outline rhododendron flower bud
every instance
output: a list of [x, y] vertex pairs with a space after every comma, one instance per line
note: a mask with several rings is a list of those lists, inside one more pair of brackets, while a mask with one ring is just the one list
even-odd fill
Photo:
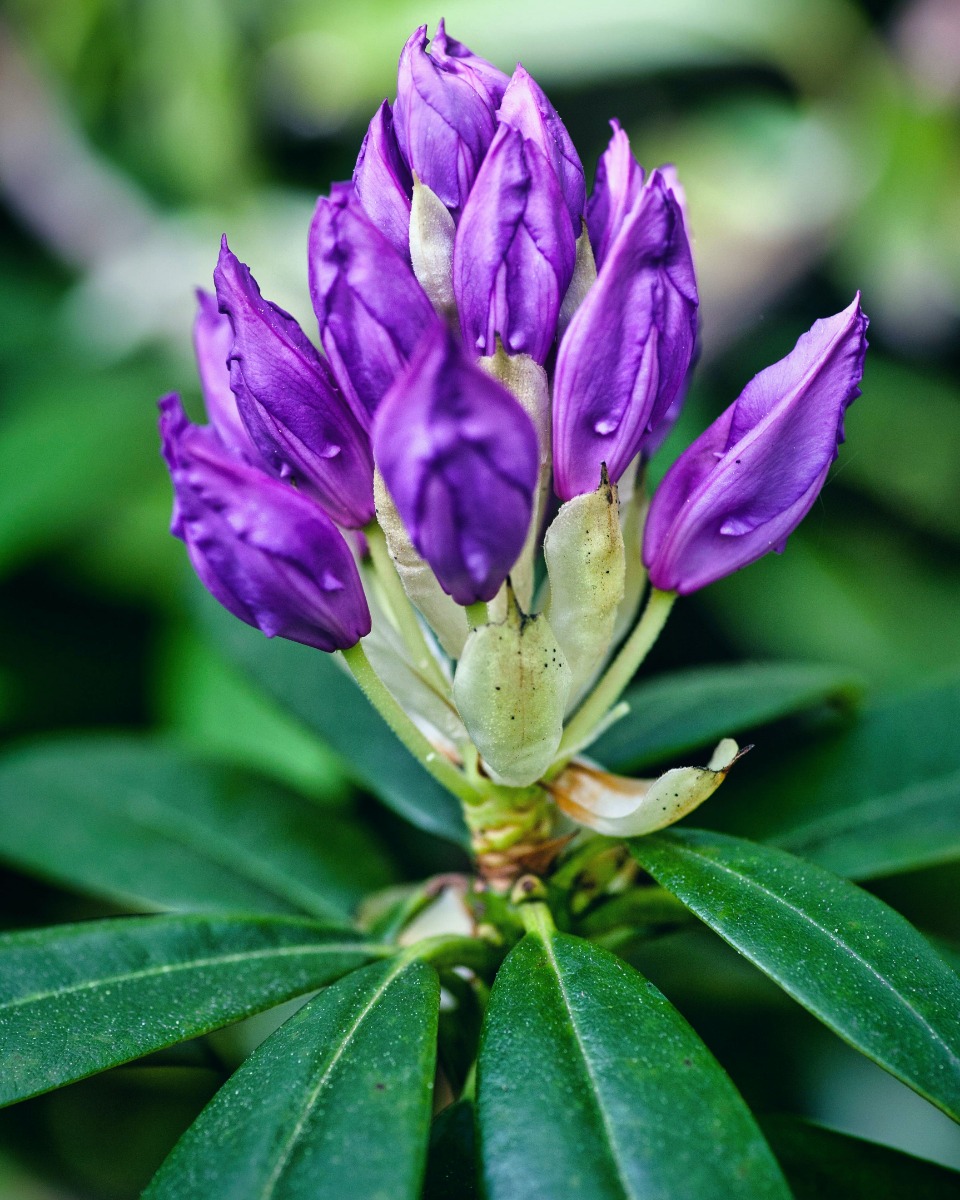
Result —
[[372, 414], [397, 374], [403, 368], [426, 329], [437, 322], [432, 305], [411, 271], [410, 264], [372, 222], [356, 200], [351, 185], [340, 185], [330, 197], [320, 197], [309, 233], [308, 259], [310, 291], [320, 329], [321, 341], [337, 379], [355, 408]]
[[239, 459], [255, 465], [263, 465], [262, 457], [241, 418], [230, 382], [230, 370], [228, 361], [234, 340], [233, 328], [227, 316], [220, 313], [215, 296], [199, 288], [196, 292], [198, 308], [193, 327], [193, 340], [207, 417], [225, 446]]
[[532, 422], [515, 398], [469, 359], [454, 332], [439, 324], [422, 342], [418, 352], [385, 399], [376, 417], [373, 436], [375, 457], [385, 483], [418, 553], [432, 568], [443, 589], [462, 605], [491, 600], [507, 577], [524, 544], [531, 519], [539, 465], [538, 441]]
[[172, 531], [185, 542], [195, 571], [211, 594], [232, 613], [270, 636], [281, 636], [328, 652], [350, 647], [370, 631], [370, 615], [353, 557], [341, 534], [320, 506], [288, 485], [232, 458], [211, 428], [190, 424], [176, 395], [160, 400], [162, 448], [174, 483], [175, 508]]
[[843, 438], [843, 413], [858, 395], [866, 348], [867, 319], [860, 308], [859, 293], [845, 311], [815, 323], [785, 358], [756, 375], [737, 399], [675, 462], [653, 497], [645, 529], [644, 556], [653, 585], [663, 591], [691, 593], [753, 562], [771, 550], [782, 551], [787, 538], [813, 505]]
[[537, 144], [506, 124], [501, 126], [485, 159], [460, 220], [455, 242], [453, 266], [454, 289], [464, 338], [482, 356], [494, 355], [498, 335], [509, 354], [526, 353], [542, 364], [555, 340], [559, 310], [575, 269], [576, 243], [554, 165]]
[[570, 324], [559, 349], [554, 392], [554, 462], [556, 491], [563, 500], [595, 489], [603, 462], [612, 481], [616, 483], [650, 436], [660, 436], [660, 424], [670, 413], [688, 373], [695, 345], [698, 295], [690, 249], [680, 206], [658, 172], [653, 173], [615, 235], [594, 283]]
[[448, 209], [457, 210], [463, 206], [496, 130], [495, 111], [496, 101], [487, 84], [487, 72], [477, 70], [468, 57], [449, 53], [433, 56], [428, 52], [426, 26], [421, 26], [408, 40], [400, 56], [396, 101], [394, 116], [399, 144], [412, 171], [437, 194]]
[[402, 156], [396, 139], [392, 109], [385, 99], [371, 121], [360, 150], [353, 175], [354, 188], [358, 201], [371, 220], [404, 258], [409, 256], [409, 231], [412, 185], [411, 172]]
[[230, 381], [242, 419], [264, 459], [281, 477], [294, 479], [298, 486], [316, 496], [335, 520], [348, 527], [360, 527], [373, 517], [372, 463], [366, 413], [355, 413], [337, 388], [328, 367], [291, 315], [263, 299], [250, 271], [230, 251], [224, 238], [214, 277], [219, 305], [230, 321], [235, 336], [229, 357]]

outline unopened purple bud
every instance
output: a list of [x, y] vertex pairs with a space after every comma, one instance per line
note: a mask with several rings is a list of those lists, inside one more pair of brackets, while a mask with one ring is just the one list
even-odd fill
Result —
[[858, 395], [865, 355], [867, 319], [860, 308], [859, 293], [845, 311], [815, 323], [785, 358], [755, 376], [738, 398], [677, 460], [654, 495], [646, 523], [643, 556], [653, 585], [663, 591], [691, 593], [753, 562], [771, 550], [782, 551], [787, 538], [814, 504], [843, 436], [843, 413]]
[[602, 266], [610, 246], [630, 213], [635, 207], [644, 183], [644, 171], [632, 154], [628, 137], [616, 119], [609, 122], [613, 131], [609, 144], [598, 163], [594, 187], [586, 206], [586, 218], [591, 244], [598, 269]]
[[264, 299], [248, 268], [231, 253], [224, 238], [214, 277], [219, 305], [230, 321], [235, 336], [230, 356], [230, 381], [242, 419], [267, 464], [283, 478], [289, 478], [314, 495], [339, 524], [359, 528], [373, 518], [372, 463], [366, 414], [361, 408], [359, 417], [336, 387], [328, 367], [291, 315]]
[[604, 462], [611, 480], [616, 483], [633, 459], [645, 449], [646, 442], [662, 436], [662, 423], [674, 416], [676, 400], [687, 376], [695, 345], [698, 296], [691, 254], [679, 205], [657, 172], [653, 173], [611, 246], [596, 281], [570, 323], [559, 350], [554, 389], [554, 464], [556, 492], [563, 500], [594, 490]]
[[412, 189], [412, 177], [400, 151], [395, 135], [392, 109], [385, 99], [371, 121], [363, 142], [353, 174], [353, 181], [358, 201], [373, 223], [387, 238], [404, 258], [409, 258], [409, 230]]
[[281, 636], [328, 652], [348, 648], [371, 631], [370, 615], [355, 562], [342, 535], [320, 506], [291, 487], [233, 459], [211, 429], [190, 424], [176, 395], [160, 400], [163, 453], [170, 468], [175, 494], [173, 533], [185, 542], [192, 563], [206, 589], [233, 614], [270, 636]]
[[444, 590], [462, 605], [493, 599], [520, 554], [530, 527], [539, 466], [538, 438], [531, 421], [514, 397], [470, 360], [455, 332], [440, 324], [426, 339], [382, 404], [375, 421], [373, 437], [376, 462], [416, 550], [431, 567]]
[[209, 420], [223, 443], [236, 457], [253, 465], [262, 465], [262, 459], [241, 418], [230, 382], [230, 369], [228, 361], [234, 340], [232, 325], [227, 317], [219, 312], [216, 296], [197, 288], [198, 309], [193, 328], [194, 345], [206, 412]]
[[421, 26], [408, 40], [400, 56], [394, 116], [398, 141], [411, 170], [452, 210], [461, 209], [466, 200], [480, 165], [496, 131], [494, 104], [486, 87], [478, 85], [478, 79], [465, 78], [465, 60], [453, 56], [443, 59], [428, 55], [426, 26]]
[[571, 226], [575, 240], [580, 234], [585, 202], [585, 181], [583, 168], [575, 147], [559, 115], [542, 90], [522, 66], [518, 65], [503, 98], [498, 114], [498, 122], [514, 129], [538, 145], [555, 169], [563, 198], [571, 219]]
[[488, 97], [493, 109], [498, 108], [509, 81], [509, 76], [482, 57], [472, 52], [467, 46], [448, 35], [445, 29], [445, 21], [441, 19], [430, 48], [431, 54], [437, 63], [468, 81], [475, 89]]
[[408, 263], [369, 219], [354, 198], [351, 186], [335, 187], [330, 198], [320, 197], [310, 229], [308, 254], [310, 290], [319, 325], [322, 344], [338, 380], [355, 408], [372, 415], [397, 374], [402, 370], [425, 331], [437, 324], [439, 319]]
[[560, 307], [574, 271], [576, 242], [554, 167], [538, 146], [507, 125], [502, 125], [487, 155], [460, 220], [454, 248], [454, 287], [464, 338], [482, 357], [495, 354], [497, 334], [508, 354], [528, 354], [542, 364], [554, 343]]

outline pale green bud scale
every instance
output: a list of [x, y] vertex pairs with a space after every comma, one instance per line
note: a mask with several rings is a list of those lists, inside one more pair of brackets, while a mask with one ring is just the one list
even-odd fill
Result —
[[452, 216], [437, 195], [414, 175], [414, 181], [410, 220], [410, 252], [414, 273], [436, 311], [443, 316], [456, 312], [452, 280], [455, 225]]

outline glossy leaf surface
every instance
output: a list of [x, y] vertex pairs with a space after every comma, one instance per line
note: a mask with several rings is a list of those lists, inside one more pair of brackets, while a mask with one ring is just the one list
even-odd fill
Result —
[[309, 920], [282, 918], [156, 916], [108, 920], [5, 935], [0, 940], [0, 1103], [9, 1103], [62, 1085], [208, 1031], [324, 985], [370, 960], [372, 951], [346, 930], [326, 929]]
[[854, 724], [814, 745], [765, 762], [760, 770], [753, 768], [744, 784], [724, 795], [724, 806], [704, 819], [726, 831], [758, 837], [851, 878], [867, 878], [960, 859], [960, 680], [951, 682], [880, 700], [865, 710]]
[[590, 755], [614, 771], [625, 772], [641, 769], [738, 733], [825, 703], [849, 704], [858, 698], [862, 687], [849, 671], [834, 667], [797, 663], [749, 663], [677, 672], [635, 685], [623, 697], [630, 705], [630, 712], [613, 726], [590, 748]]
[[431, 967], [417, 961], [404, 965], [396, 960], [357, 971], [313, 999], [264, 1042], [218, 1094], [181, 1139], [144, 1195], [146, 1200], [330, 1200], [412, 1200], [419, 1195], [429, 1133], [440, 981]]
[[650, 983], [612, 954], [570, 935], [528, 935], [509, 955], [494, 984], [481, 1047], [478, 1078], [478, 1108], [482, 1166], [488, 1200], [549, 1200], [574, 1195], [595, 1200], [684, 1200], [688, 1197], [749, 1195], [756, 1200], [787, 1200], [789, 1193], [768, 1147], [732, 1083], [691, 1028]]
[[632, 841], [633, 856], [663, 886], [679, 897], [692, 911], [842, 1038], [955, 1118], [960, 1120], [960, 979], [907, 921], [873, 896], [826, 871], [776, 849], [700, 830], [677, 830]]
[[335, 657], [278, 638], [271, 640], [244, 625], [204, 595], [196, 602], [219, 649], [246, 670], [270, 694], [305, 723], [342, 757], [354, 781], [380, 798], [403, 817], [428, 832], [465, 845], [468, 837], [456, 800], [439, 785], [401, 745]]
[[173, 747], [131, 738], [103, 738], [41, 743], [10, 754], [0, 764], [0, 857], [49, 879], [141, 909], [165, 908], [204, 911], [305, 913], [322, 918], [343, 918], [367, 889], [387, 885], [394, 877], [384, 853], [363, 830], [284, 789], [197, 762]]

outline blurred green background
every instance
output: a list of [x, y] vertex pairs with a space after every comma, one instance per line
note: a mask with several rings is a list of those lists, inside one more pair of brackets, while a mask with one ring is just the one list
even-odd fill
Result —
[[[302, 0], [7, 0], [0, 11], [0, 672], [0, 722], [8, 742], [63, 729], [159, 730], [231, 763], [258, 768], [335, 807], [355, 802], [333, 756], [250, 686], [194, 628], [183, 547], [168, 536], [169, 488], [157, 451], [154, 399], [173, 388], [199, 403], [189, 338], [195, 284], [208, 285], [222, 231], [269, 295], [312, 328], [303, 251], [314, 196], [350, 173], [367, 120], [381, 97], [393, 94], [397, 51], [414, 26], [445, 16], [452, 33], [507, 70], [520, 58], [559, 107], [591, 175], [617, 115], [645, 166], [675, 161], [687, 191], [702, 291], [703, 357], [685, 417], [662, 457], [667, 461], [767, 363], [785, 354], [813, 319], [842, 309], [859, 287], [872, 322], [864, 395], [847, 416], [848, 440], [822, 498], [786, 550], [682, 605], [652, 663], [655, 668], [773, 656], [850, 665], [879, 690], [907, 687], [960, 669], [960, 7], [955, 0], [609, 0], [430, 5]], [[132, 1196], [219, 1077], [189, 1068], [123, 1070], [4, 1115], [1, 1196]], [[730, 1022], [710, 1040], [710, 1011], [698, 1011], [695, 986], [686, 1008], [747, 1093], [958, 1164], [957, 1138], [925, 1105], [855, 1056], [827, 1061], [817, 1048], [827, 1036], [763, 994], [766, 1026], [742, 1010], [755, 1057], [741, 1066]], [[0, 920], [8, 928], [107, 911], [5, 871]], [[941, 869], [918, 873], [895, 894], [905, 909], [954, 915], [958, 873]], [[408, 873], [444, 866], [445, 855], [368, 804], [364, 811], [401, 844]], [[742, 999], [755, 984], [711, 943], [698, 970], [726, 971]], [[767, 1076], [790, 1045], [797, 1047], [782, 1079]]]

